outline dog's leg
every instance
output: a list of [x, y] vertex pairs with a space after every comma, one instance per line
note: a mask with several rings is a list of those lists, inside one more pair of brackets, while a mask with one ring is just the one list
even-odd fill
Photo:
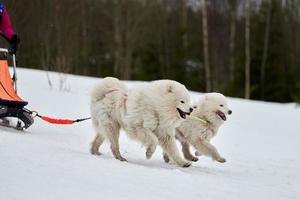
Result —
[[202, 153], [202, 154], [210, 157], [214, 160], [218, 161], [218, 162], [222, 163], [226, 162], [226, 159], [221, 157], [216, 148], [211, 144], [207, 141], [203, 141], [199, 139], [195, 142], [195, 144], [194, 145], [197, 150], [198, 151]]
[[195, 162], [199, 161], [198, 160], [198, 158], [192, 155], [190, 151], [190, 146], [188, 142], [186, 141], [180, 141], [182, 146], [182, 151], [184, 155], [185, 159]]
[[111, 125], [109, 128], [109, 132], [106, 133], [107, 137], [109, 140], [111, 144], [111, 150], [115, 158], [121, 161], [127, 161], [126, 159], [121, 156], [119, 149], [119, 141], [120, 129]]
[[146, 157], [148, 159], [150, 159], [155, 151], [158, 143], [157, 137], [151, 132], [148, 132], [147, 140], [147, 144]]
[[170, 158], [178, 165], [182, 167], [188, 167], [192, 164], [189, 162], [188, 162], [181, 158], [179, 151], [176, 145], [176, 141], [174, 136], [170, 135], [164, 135], [166, 136], [162, 136], [158, 137], [158, 140], [163, 149], [163, 150], [169, 157]]
[[182, 133], [182, 132], [177, 129], [176, 130], [176, 139], [179, 140], [182, 146], [182, 151], [184, 155], [185, 159], [190, 161], [197, 162], [198, 160], [198, 158], [192, 155], [190, 151], [190, 148], [189, 143]]
[[101, 155], [100, 151], [99, 153], [99, 148], [103, 142], [104, 140], [104, 136], [103, 136], [98, 132], [95, 137], [94, 141], [92, 142], [90, 150], [91, 154], [96, 155]]
[[147, 147], [146, 152], [146, 158], [149, 159], [151, 158], [156, 149], [158, 142], [157, 138], [150, 129], [146, 128], [136, 129], [137, 128], [127, 127], [126, 132], [128, 136], [132, 138], [141, 142], [141, 143]]

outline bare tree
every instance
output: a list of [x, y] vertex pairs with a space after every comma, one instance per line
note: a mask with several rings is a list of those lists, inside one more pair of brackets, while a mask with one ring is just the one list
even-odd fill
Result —
[[202, 6], [201, 4], [202, 14], [202, 22], [203, 40], [204, 60], [205, 72], [206, 88], [206, 92], [210, 92], [212, 89], [211, 77], [211, 73], [209, 59], [208, 39], [208, 34], [207, 17], [207, 4], [206, 0], [202, 0]]
[[[88, 29], [86, 21], [88, 20], [87, 18], [87, 14], [88, 16], [87, 9], [84, 8], [88, 8], [88, 1], [84, 0], [79, 0], [79, 2], [78, 3], [80, 8], [79, 9], [80, 11], [79, 16], [80, 14], [80, 19], [78, 20], [82, 20], [79, 25], [80, 27], [79, 34], [80, 32], [80, 38], [81, 40], [79, 41], [80, 45], [79, 47], [80, 49], [80, 57], [82, 58], [86, 58], [88, 55], [88, 44], [89, 46], [88, 39]], [[82, 70], [85, 73], [83, 74], [87, 74], [87, 69], [85, 66]]]
[[237, 1], [235, 0], [229, 0], [230, 10], [230, 46], [229, 44], [230, 52], [229, 64], [230, 74], [230, 81], [232, 84], [235, 80], [235, 58], [234, 54], [235, 48], [235, 43], [236, 25], [236, 9]]
[[270, 29], [271, 13], [271, 2], [270, 0], [266, 0], [267, 11], [266, 18], [266, 24], [265, 29], [264, 42], [263, 53], [261, 67], [261, 87], [261, 98], [264, 99], [265, 91], [265, 71], [267, 58], [268, 54], [269, 42]]
[[162, 0], [158, 5], [160, 9], [158, 9], [159, 11], [159, 17], [161, 18], [160, 23], [159, 33], [160, 37], [160, 42], [161, 44], [159, 50], [159, 58], [162, 68], [161, 66], [161, 71], [162, 77], [169, 77], [171, 76], [171, 72], [170, 67], [171, 69], [170, 56], [170, 50], [168, 36], [168, 13], [167, 11], [168, 3], [166, 0]]
[[245, 0], [245, 98], [248, 99], [250, 98], [250, 58], [251, 60], [250, 53], [250, 0]]
[[134, 43], [134, 38], [135, 36], [133, 35], [135, 30], [133, 30], [133, 23], [134, 17], [131, 16], [130, 13], [131, 14], [129, 10], [129, 4], [128, 0], [124, 0], [123, 11], [124, 24], [123, 28], [124, 34], [123, 46], [124, 50], [123, 49], [124, 57], [124, 70], [122, 75], [121, 73], [121, 76], [123, 79], [130, 80], [132, 71], [132, 55]]
[[181, 28], [181, 35], [183, 51], [183, 61], [185, 64], [186, 60], [186, 56], [188, 48], [188, 44], [187, 29], [187, 0], [180, 0], [180, 10]]
[[114, 0], [114, 74], [117, 76], [119, 76], [121, 68], [122, 60], [122, 43], [121, 26], [121, 17], [122, 19], [121, 11], [122, 13], [121, 2], [123, 0]]
[[115, 0], [114, 8], [114, 36], [115, 48], [114, 52], [115, 60], [114, 69], [114, 73], [122, 79], [130, 80], [132, 72], [132, 55], [135, 42], [138, 35], [136, 34], [138, 26], [135, 24], [137, 16], [133, 12], [134, 8], [133, 7], [137, 4], [130, 5], [135, 1], [123, 0]]

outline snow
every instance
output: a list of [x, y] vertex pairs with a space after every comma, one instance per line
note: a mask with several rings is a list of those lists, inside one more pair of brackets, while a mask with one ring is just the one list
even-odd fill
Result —
[[[67, 126], [50, 125], [36, 118], [35, 124], [24, 133], [18, 132], [9, 128], [0, 127], [0, 200], [20, 200], [89, 199], [93, 198], [102, 199], [122, 199], [126, 200], [145, 199], [231, 199], [300, 199], [300, 136], [299, 131], [300, 125], [300, 109], [294, 104], [285, 104], [250, 101], [234, 98], [229, 98], [229, 104], [233, 112], [225, 124], [221, 127], [217, 137], [212, 141], [227, 160], [224, 164], [213, 162], [210, 158], [203, 157], [191, 167], [185, 169], [164, 163], [159, 147], [151, 160], [145, 160], [145, 149], [138, 143], [127, 138], [125, 134], [121, 135], [120, 141], [121, 153], [129, 162], [121, 162], [114, 159], [107, 142], [99, 150], [105, 155], [99, 156], [94, 156], [89, 153], [89, 146], [94, 136], [92, 125], [89, 121]], [[28, 108], [49, 116], [63, 118], [80, 118], [89, 116], [89, 91], [98, 79], [79, 76], [67, 75], [65, 85], [66, 91], [59, 91], [59, 75], [55, 73], [49, 73], [54, 88], [49, 87], [45, 72], [25, 69], [19, 69], [19, 92], [23, 98], [30, 102]], [[192, 92], [192, 100], [198, 99], [202, 94]], [[127, 82], [131, 87], [136, 82]]]

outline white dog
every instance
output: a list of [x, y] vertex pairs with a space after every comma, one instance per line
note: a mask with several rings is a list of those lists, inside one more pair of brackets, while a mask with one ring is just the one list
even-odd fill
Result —
[[190, 163], [181, 158], [179, 150], [177, 149], [175, 137], [175, 130], [192, 110], [190, 106], [190, 98], [187, 89], [181, 84], [177, 82], [169, 80], [163, 80], [155, 81], [141, 85], [128, 91], [125, 85], [117, 79], [113, 78], [104, 78], [95, 88], [92, 94], [91, 107], [91, 113], [93, 124], [96, 130], [96, 136], [92, 144], [91, 151], [92, 154], [101, 154], [97, 151], [105, 138], [110, 141], [112, 152], [115, 158], [125, 162], [126, 159], [122, 157], [119, 151], [119, 133], [121, 126], [130, 137], [141, 141], [147, 148], [146, 157], [150, 158], [154, 152], [157, 144], [160, 144], [166, 154], [181, 167], [190, 167]]
[[[208, 93], [194, 105], [194, 109], [190, 117], [181, 124], [176, 130], [176, 137], [180, 142], [182, 146], [182, 150], [185, 158], [191, 161], [198, 161], [198, 158], [193, 156], [190, 152], [189, 147], [190, 143], [196, 150], [196, 156], [203, 155], [208, 156], [217, 161], [222, 163], [227, 161], [222, 157], [221, 157], [216, 148], [210, 142], [211, 139], [216, 136], [219, 128], [227, 118], [226, 115], [230, 115], [232, 112], [228, 107], [225, 97], [219, 93]], [[167, 163], [169, 160], [167, 155], [163, 155], [165, 160]]]

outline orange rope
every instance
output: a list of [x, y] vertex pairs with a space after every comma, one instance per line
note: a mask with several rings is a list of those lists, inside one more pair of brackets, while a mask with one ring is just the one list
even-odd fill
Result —
[[[56, 124], [67, 125], [72, 124], [76, 122], [79, 122], [91, 119], [90, 117], [86, 118], [78, 119], [74, 120], [66, 119], [57, 119], [44, 116], [39, 115], [38, 112], [34, 111], [31, 111], [27, 110], [32, 114], [33, 117], [37, 117], [36, 116], [47, 122], [51, 123], [52, 124]], [[128, 99], [128, 94], [125, 94], [124, 97], [124, 101], [125, 107]]]
[[43, 119], [43, 120], [53, 124], [63, 124], [67, 125], [68, 124], [72, 124], [76, 122], [74, 120], [64, 119], [56, 119], [48, 117], [42, 116], [39, 118]]
[[74, 120], [66, 119], [60, 119], [52, 118], [40, 115], [39, 115], [37, 111], [31, 111], [26, 109], [27, 112], [32, 115], [33, 118], [38, 117], [47, 122], [48, 122], [52, 124], [56, 124], [67, 125], [83, 121], [91, 119], [91, 117], [83, 118]]

